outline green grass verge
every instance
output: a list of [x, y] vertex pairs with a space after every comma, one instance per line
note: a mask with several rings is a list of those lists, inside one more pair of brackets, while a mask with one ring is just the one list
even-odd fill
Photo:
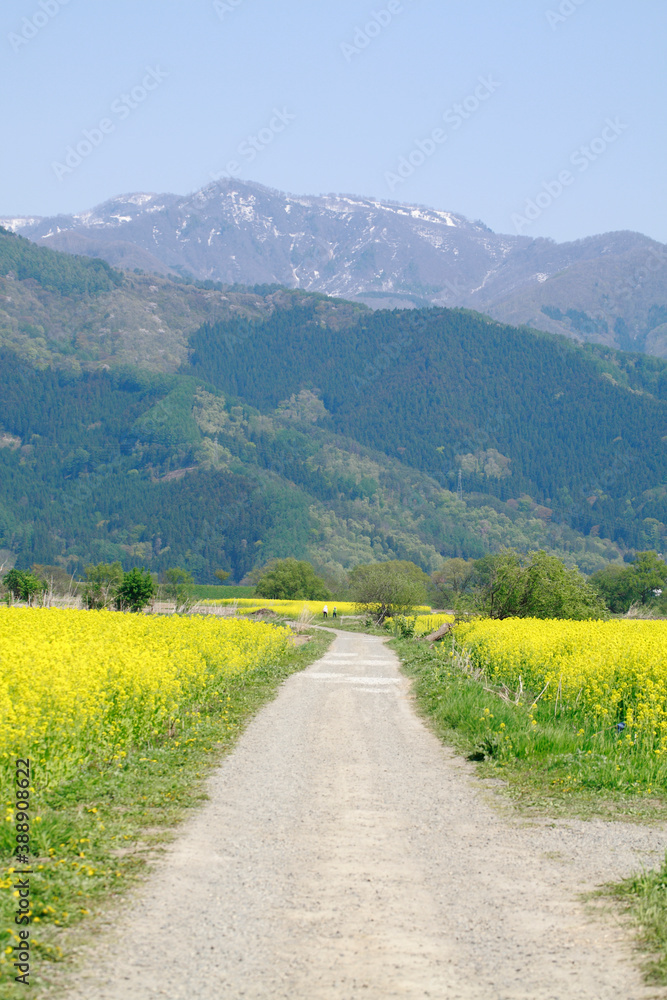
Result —
[[[417, 707], [439, 737], [469, 759], [475, 761], [482, 776], [503, 779], [505, 790], [519, 807], [533, 813], [650, 822], [667, 819], [667, 806], [665, 765], [651, 755], [629, 750], [613, 732], [592, 733], [566, 715], [554, 715], [553, 706], [545, 703], [533, 708], [530, 699], [522, 706], [506, 701], [482, 679], [473, 679], [459, 668], [451, 654], [451, 644], [442, 643], [432, 649], [428, 643], [397, 639], [390, 643], [401, 659], [405, 673], [413, 679]], [[667, 984], [667, 860], [660, 870], [643, 873], [605, 890], [605, 894], [623, 900], [631, 920], [637, 925], [639, 945], [651, 954], [646, 969], [649, 981]]]
[[582, 721], [559, 711], [554, 713], [554, 705], [541, 700], [534, 708], [531, 696], [525, 694], [520, 705], [506, 699], [482, 677], [476, 680], [460, 669], [451, 655], [451, 645], [442, 642], [432, 649], [427, 642], [397, 639], [390, 643], [401, 659], [406, 673], [413, 677], [417, 705], [439, 735], [469, 759], [477, 761], [483, 774], [504, 779], [511, 795], [524, 807], [574, 815], [645, 820], [667, 818], [667, 763], [654, 755], [638, 752], [612, 729], [596, 732]]
[[[32, 860], [31, 895], [33, 914], [31, 930], [31, 995], [39, 995], [54, 978], [54, 963], [61, 963], [66, 974], [73, 949], [90, 931], [91, 921], [144, 876], [158, 848], [174, 837], [174, 827], [206, 797], [203, 782], [222, 756], [231, 749], [253, 714], [275, 695], [281, 682], [289, 675], [304, 668], [324, 654], [333, 637], [316, 631], [307, 643], [291, 649], [285, 657], [231, 680], [217, 701], [205, 707], [200, 722], [130, 753], [118, 767], [100, 762], [91, 765], [72, 783], [46, 794], [39, 791], [39, 772], [34, 777], [31, 843], [37, 856]], [[4, 873], [0, 887], [0, 985], [0, 996], [7, 1000], [26, 996], [26, 987], [15, 983], [8, 948], [15, 944], [13, 881], [13, 825], [5, 823], [0, 848]]]
[[637, 937], [641, 947], [651, 956], [645, 961], [644, 969], [647, 980], [652, 984], [667, 985], [667, 857], [660, 869], [642, 873], [624, 881], [619, 885], [609, 887], [608, 894], [620, 900], [637, 929]]

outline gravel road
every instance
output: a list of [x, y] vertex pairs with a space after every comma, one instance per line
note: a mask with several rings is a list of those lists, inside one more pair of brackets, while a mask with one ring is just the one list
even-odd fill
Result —
[[260, 1000], [378, 1000], [424, 998], [455, 1000], [634, 1000], [665, 995], [643, 987], [626, 930], [612, 917], [592, 917], [578, 900], [581, 892], [657, 861], [665, 850], [664, 831], [622, 823], [521, 821], [493, 800], [494, 791], [476, 777], [473, 767], [444, 748], [417, 717], [396, 657], [376, 637], [340, 632], [328, 653], [309, 669], [286, 680], [277, 699], [261, 711], [209, 782], [210, 800], [189, 820], [117, 925], [103, 934], [67, 995], [72, 1000]]

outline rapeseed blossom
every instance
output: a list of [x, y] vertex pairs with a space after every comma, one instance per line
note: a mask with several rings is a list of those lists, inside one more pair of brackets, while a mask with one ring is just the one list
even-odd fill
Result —
[[435, 631], [444, 624], [454, 622], [454, 615], [443, 613], [438, 614], [422, 614], [414, 616], [409, 620], [414, 620], [415, 626], [414, 636], [419, 637], [425, 636]]
[[600, 729], [616, 727], [626, 740], [639, 739], [650, 742], [659, 754], [667, 752], [667, 622], [632, 619], [607, 621], [571, 621], [509, 618], [504, 620], [482, 620], [458, 623], [454, 629], [455, 644], [491, 682], [508, 686], [509, 690], [530, 692], [530, 696], [553, 704], [555, 709], [569, 713]]
[[87, 762], [122, 762], [130, 750], [163, 733], [187, 714], [196, 714], [203, 704], [221, 696], [227, 680], [284, 654], [290, 633], [281, 626], [242, 620], [176, 616], [162, 617], [64, 609], [0, 608], [0, 762], [7, 771], [17, 757], [30, 757], [39, 768], [42, 785], [60, 782]]
[[291, 616], [297, 618], [304, 610], [316, 614], [321, 614], [325, 604], [327, 605], [329, 614], [331, 614], [335, 605], [338, 615], [351, 615], [357, 613], [355, 604], [350, 602], [322, 601], [311, 601], [303, 599], [292, 600], [265, 599], [257, 597], [235, 599], [205, 600], [201, 602], [203, 606], [235, 607], [238, 614], [249, 614], [260, 608], [268, 608], [278, 614]]
[[401, 616], [394, 618], [387, 618], [384, 624], [389, 631], [396, 635], [403, 635], [410, 634], [417, 638], [424, 637], [435, 631], [444, 624], [454, 622], [454, 615], [445, 613], [437, 614], [421, 614]]

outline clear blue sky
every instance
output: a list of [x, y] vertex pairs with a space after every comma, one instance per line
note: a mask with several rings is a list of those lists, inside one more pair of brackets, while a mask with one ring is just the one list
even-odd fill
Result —
[[[667, 4], [662, 0], [508, 0], [336, 0], [217, 0], [40, 0], [5, 0], [0, 15], [3, 116], [1, 215], [52, 214], [83, 210], [117, 194], [134, 191], [189, 193], [235, 164], [237, 176], [295, 193], [354, 193], [428, 205], [481, 219], [498, 232], [516, 232], [514, 217], [549, 184], [536, 219], [522, 231], [564, 240], [610, 230], [634, 229], [667, 243], [665, 200]], [[96, 147], [70, 172], [55, 176], [68, 148], [82, 142], [106, 118], [110, 124]], [[399, 181], [393, 180], [402, 156], [420, 164]], [[441, 141], [427, 157], [418, 148], [436, 128]], [[560, 191], [553, 183], [564, 170], [571, 179]], [[155, 70], [149, 89], [142, 89], [148, 68]], [[245, 140], [257, 135], [254, 159]]]

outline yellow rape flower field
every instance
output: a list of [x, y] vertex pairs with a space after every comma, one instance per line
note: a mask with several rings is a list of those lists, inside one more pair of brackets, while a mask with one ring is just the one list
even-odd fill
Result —
[[512, 793], [532, 805], [548, 800], [560, 810], [608, 815], [667, 815], [667, 621], [657, 620], [576, 621], [508, 618], [504, 620], [472, 619], [457, 622], [445, 640], [432, 646], [397, 632], [396, 647], [408, 675], [413, 677], [416, 700], [443, 739], [491, 773], [502, 773]]
[[297, 618], [304, 610], [320, 616], [326, 604], [330, 615], [335, 606], [339, 615], [347, 615], [356, 613], [354, 604], [346, 602], [324, 601], [292, 600], [264, 599], [258, 598], [252, 598], [205, 600], [201, 602], [204, 606], [236, 607], [238, 614], [248, 614], [260, 608], [268, 608], [278, 614]]
[[[0, 787], [3, 809], [0, 819], [0, 852], [5, 862], [0, 888], [10, 890], [22, 866], [15, 854], [19, 810], [26, 810], [15, 794], [16, 760], [30, 758], [30, 887], [31, 951], [39, 984], [50, 981], [49, 966], [67, 957], [76, 925], [94, 915], [109, 894], [117, 895], [133, 883], [151, 860], [151, 848], [169, 839], [172, 827], [201, 800], [200, 784], [223, 751], [230, 749], [252, 714], [274, 694], [282, 680], [323, 653], [331, 637], [319, 633], [305, 646], [294, 646], [290, 630], [283, 625], [209, 616], [162, 616], [93, 611], [10, 607], [0, 609]], [[14, 982], [10, 956], [18, 938], [14, 922], [15, 892], [0, 892], [0, 996], [13, 1000], [26, 992]]]
[[444, 624], [454, 622], [454, 615], [445, 613], [438, 614], [422, 614], [402, 616], [396, 619], [388, 618], [385, 623], [385, 627], [394, 634], [399, 635], [403, 633], [406, 627], [414, 637], [421, 638], [435, 631]]
[[659, 755], [667, 754], [667, 622], [642, 620], [566, 621], [511, 618], [504, 620], [481, 620], [458, 624], [454, 629], [456, 645], [491, 682], [505, 686], [512, 692], [529, 691], [530, 696], [553, 706], [553, 710], [579, 718], [597, 730], [616, 729], [627, 743], [638, 743]]
[[438, 614], [422, 614], [414, 616], [415, 626], [415, 636], [420, 637], [428, 635], [446, 623], [454, 623], [454, 615], [444, 613]]
[[59, 782], [93, 755], [107, 761], [121, 759], [130, 748], [164, 732], [169, 723], [197, 710], [197, 706], [211, 698], [226, 681], [285, 651], [289, 633], [281, 626], [228, 619], [146, 616], [82, 610], [9, 608], [0, 610], [0, 758], [11, 767], [16, 757], [31, 757], [39, 767], [43, 787]]
[[[358, 606], [351, 602], [292, 600], [264, 599], [257, 597], [253, 598], [227, 599], [216, 600], [208, 599], [201, 602], [203, 606], [236, 607], [239, 614], [247, 614], [260, 608], [268, 608], [277, 614], [297, 618], [304, 611], [320, 616], [326, 604], [330, 617], [335, 606], [338, 615], [355, 615], [359, 614]], [[421, 607], [416, 610], [427, 613], [431, 608]]]

